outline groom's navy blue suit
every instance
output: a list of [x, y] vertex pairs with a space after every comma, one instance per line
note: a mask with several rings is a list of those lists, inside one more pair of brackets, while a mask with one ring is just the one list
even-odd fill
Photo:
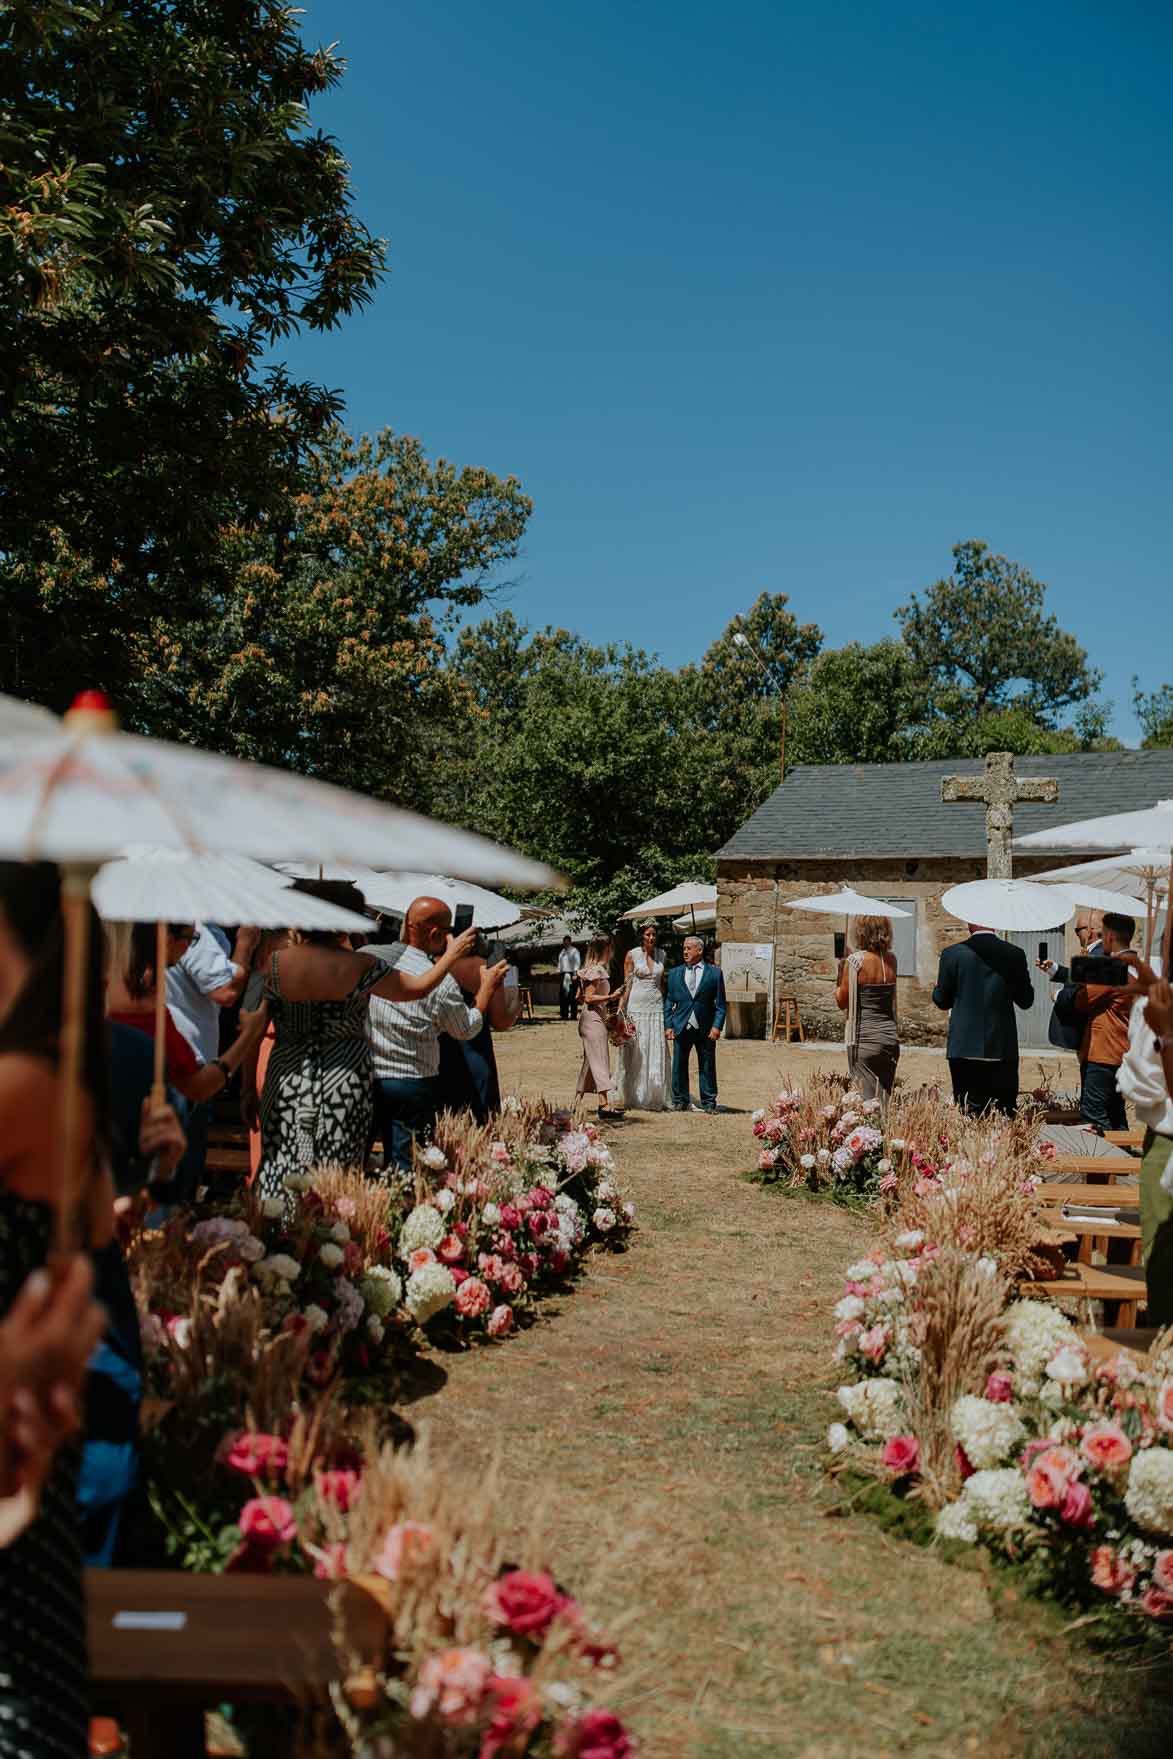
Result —
[[[715, 1111], [717, 1099], [716, 1066], [716, 1041], [709, 1036], [711, 1031], [724, 1029], [726, 1014], [726, 995], [723, 976], [720, 968], [704, 962], [692, 968], [700, 972], [695, 997], [689, 990], [686, 974], [690, 968], [683, 964], [672, 968], [667, 977], [664, 1001], [664, 1028], [674, 1033], [672, 1077], [672, 1102], [674, 1109], [687, 1109], [689, 1102], [689, 1066], [692, 1049], [696, 1049], [701, 1109]], [[695, 1027], [688, 1023], [695, 1018]]]

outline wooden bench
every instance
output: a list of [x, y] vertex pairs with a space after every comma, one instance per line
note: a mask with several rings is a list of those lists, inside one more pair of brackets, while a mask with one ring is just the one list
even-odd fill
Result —
[[1106, 1310], [1113, 1309], [1114, 1322], [1127, 1327], [1135, 1326], [1138, 1305], [1146, 1300], [1146, 1289], [1143, 1268], [1130, 1266], [1098, 1267], [1076, 1262], [1068, 1265], [1062, 1277], [1020, 1281], [1019, 1290], [1021, 1295], [1044, 1294], [1054, 1297], [1103, 1302]]
[[1090, 1182], [1095, 1180], [1137, 1176], [1141, 1162], [1136, 1158], [1124, 1158], [1118, 1159], [1088, 1155], [1060, 1155], [1043, 1163], [1043, 1173], [1049, 1178], [1056, 1178], [1061, 1176], [1083, 1178]]
[[1131, 1242], [1130, 1263], [1134, 1265], [1140, 1262], [1141, 1227], [1130, 1222], [1098, 1220], [1066, 1217], [1059, 1208], [1043, 1208], [1038, 1211], [1038, 1220], [1042, 1225], [1055, 1231], [1075, 1236], [1078, 1242], [1077, 1256], [1080, 1262], [1090, 1263], [1094, 1244], [1112, 1239], [1123, 1239]]
[[[216, 1576], [167, 1571], [87, 1570], [86, 1583], [90, 1669], [94, 1702], [103, 1710], [116, 1710], [136, 1759], [205, 1759], [204, 1712], [222, 1703], [269, 1703], [294, 1707], [322, 1701], [339, 1677], [330, 1593], [338, 1585], [306, 1577]], [[360, 1652], [374, 1661], [384, 1650], [384, 1617], [375, 1602], [360, 1589], [344, 1588], [347, 1631]]]
[[1030, 1200], [1040, 1206], [1055, 1208], [1068, 1204], [1085, 1207], [1112, 1208], [1139, 1206], [1139, 1189], [1118, 1184], [1099, 1183], [1073, 1184], [1044, 1184], [1035, 1191]]
[[1114, 1146], [1136, 1149], [1142, 1149], [1145, 1133], [1143, 1129], [1127, 1129], [1120, 1131], [1105, 1131], [1103, 1139]]

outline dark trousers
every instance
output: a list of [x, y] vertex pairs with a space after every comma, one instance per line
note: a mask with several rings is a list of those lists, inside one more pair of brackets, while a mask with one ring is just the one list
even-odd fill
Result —
[[560, 981], [559, 998], [560, 1018], [564, 1021], [577, 1019], [579, 1003], [579, 990], [573, 978], [563, 975]]
[[686, 1028], [676, 1034], [673, 1046], [672, 1077], [672, 1104], [675, 1109], [687, 1109], [690, 1103], [689, 1082], [691, 1052], [696, 1050], [701, 1109], [714, 1111], [717, 1101], [716, 1054], [717, 1042], [709, 1037], [708, 1033], [695, 1028]]
[[955, 1101], [960, 1108], [975, 1116], [992, 1109], [1012, 1117], [1016, 1110], [1018, 1086], [1018, 1059], [993, 1062], [962, 1058], [949, 1058], [948, 1062]]
[[1108, 1130], [1122, 1130], [1127, 1128], [1125, 1103], [1117, 1089], [1117, 1065], [1089, 1062], [1083, 1065], [1080, 1106], [1080, 1118], [1101, 1134]]
[[383, 1143], [385, 1163], [403, 1171], [411, 1171], [414, 1149], [417, 1143], [426, 1144], [434, 1121], [441, 1107], [441, 1086], [439, 1077], [413, 1078], [377, 1078], [374, 1090], [375, 1122]]

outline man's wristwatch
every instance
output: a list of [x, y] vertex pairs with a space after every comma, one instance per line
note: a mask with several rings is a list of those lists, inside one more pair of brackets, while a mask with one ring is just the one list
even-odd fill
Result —
[[211, 1063], [221, 1071], [224, 1077], [224, 1082], [226, 1086], [231, 1080], [233, 1071], [229, 1067], [222, 1057], [216, 1057], [211, 1059]]

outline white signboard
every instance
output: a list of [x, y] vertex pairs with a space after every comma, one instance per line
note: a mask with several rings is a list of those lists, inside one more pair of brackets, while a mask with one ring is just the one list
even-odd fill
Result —
[[774, 947], [772, 943], [741, 943], [724, 941], [721, 945], [721, 967], [724, 975], [727, 996], [734, 997], [740, 994], [772, 996], [774, 985]]

